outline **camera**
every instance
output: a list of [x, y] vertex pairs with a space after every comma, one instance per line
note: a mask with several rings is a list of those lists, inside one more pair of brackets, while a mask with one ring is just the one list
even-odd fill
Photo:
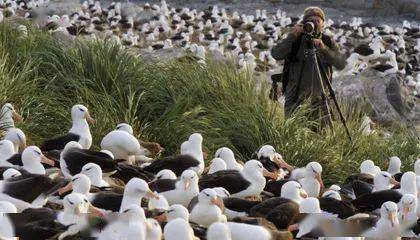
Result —
[[315, 24], [313, 22], [309, 21], [307, 22], [305, 22], [303, 26], [303, 30], [305, 34], [309, 35], [313, 35], [313, 34], [315, 30]]

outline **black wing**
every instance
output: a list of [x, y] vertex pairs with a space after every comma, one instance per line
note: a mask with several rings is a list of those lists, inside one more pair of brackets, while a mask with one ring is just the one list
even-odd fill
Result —
[[284, 203], [276, 207], [267, 213], [269, 214], [266, 215], [266, 219], [274, 224], [279, 230], [283, 230], [287, 229], [290, 225], [295, 223], [299, 220], [300, 216], [299, 211], [299, 205], [293, 201], [289, 201], [291, 202]]
[[44, 152], [43, 153], [46, 157], [55, 161], [58, 161], [59, 163], [60, 158], [61, 150], [53, 150]]
[[268, 199], [261, 203], [256, 205], [250, 209], [250, 216], [257, 217], [264, 217], [272, 210], [276, 207], [286, 203], [292, 202], [291, 200], [284, 198], [278, 197], [274, 197], [276, 198], [272, 198]]
[[154, 181], [149, 183], [149, 186], [152, 191], [156, 191], [159, 193], [169, 191], [175, 189], [175, 187], [177, 180], [169, 179], [158, 179]]
[[249, 201], [249, 200], [232, 197], [227, 197], [229, 198], [224, 198], [223, 201], [225, 208], [226, 208], [233, 211], [240, 212], [244, 212], [249, 213], [250, 209], [255, 206], [261, 203], [260, 201]]
[[117, 168], [117, 172], [115, 172], [111, 177], [121, 179], [124, 183], [128, 183], [129, 180], [135, 177], [145, 180], [147, 182], [149, 182], [153, 180], [155, 176], [151, 173], [139, 167], [123, 163], [119, 163]]
[[357, 198], [365, 194], [368, 194], [372, 192], [374, 187], [374, 186], [363, 181], [355, 180], [357, 181], [354, 181], [352, 186], [354, 193], [355, 197]]
[[319, 199], [321, 209], [324, 211], [335, 214], [338, 214], [338, 217], [343, 219], [352, 216], [356, 214], [356, 210], [354, 206], [349, 202], [341, 201], [334, 198], [327, 197], [323, 197]]
[[15, 154], [8, 159], [6, 161], [14, 165], [19, 166], [23, 166], [23, 164], [21, 156], [22, 156], [21, 153], [17, 153]]
[[198, 202], [198, 196], [196, 196], [192, 198], [187, 208], [188, 212], [191, 212], [195, 206]]
[[16, 236], [22, 239], [29, 239], [40, 240], [49, 239], [53, 237], [59, 233], [65, 231], [67, 227], [55, 221], [56, 215], [54, 211], [48, 208], [39, 208], [35, 209], [25, 209], [22, 213], [16, 214], [8, 214], [9, 217], [14, 225]]
[[199, 161], [193, 157], [189, 155], [178, 155], [174, 156], [171, 156], [160, 159], [153, 161], [150, 165], [145, 167], [144, 170], [155, 174], [159, 172], [160, 170], [167, 169], [172, 170], [177, 176], [181, 175], [183, 171], [189, 169], [190, 167], [194, 167], [199, 165]]
[[103, 192], [97, 194], [91, 203], [94, 206], [101, 209], [110, 210], [114, 212], [119, 212], [121, 205], [123, 197], [123, 196], [124, 195], [110, 192]]
[[[36, 198], [42, 194], [48, 195], [56, 191], [56, 190], [64, 185], [63, 179], [51, 179], [47, 176], [34, 174], [28, 174], [24, 175], [15, 178], [9, 179], [4, 181], [5, 188], [3, 192], [4, 193], [10, 196], [21, 200], [30, 203], [36, 199]], [[28, 190], [28, 186], [30, 186], [30, 190]]]
[[369, 45], [365, 44], [362, 44], [358, 46], [354, 49], [354, 52], [359, 54], [363, 56], [367, 56], [373, 54], [373, 50], [371, 49]]
[[381, 191], [375, 192], [368, 194], [362, 195], [362, 196], [352, 201], [352, 203], [356, 208], [357, 209], [362, 212], [370, 212], [380, 208], [382, 204], [388, 201], [391, 201], [397, 203], [399, 202], [402, 196], [398, 191], [394, 190], [385, 190]]
[[64, 149], [65, 146], [68, 142], [73, 141], [77, 142], [80, 140], [80, 136], [76, 134], [72, 133], [68, 133], [64, 135], [59, 137], [44, 141], [41, 146], [40, 149], [43, 151], [60, 150]]
[[199, 183], [200, 189], [219, 187], [225, 188], [230, 194], [234, 194], [242, 191], [248, 188], [251, 183], [243, 177], [239, 171], [235, 170], [224, 170], [211, 174], [205, 175], [200, 178]]
[[109, 172], [113, 171], [117, 169], [117, 163], [108, 155], [104, 153], [100, 152], [83, 149], [73, 148], [66, 152], [63, 157], [66, 163], [68, 169], [71, 175], [79, 174], [84, 165], [88, 163], [94, 163], [100, 166], [103, 172]]
[[280, 197], [281, 195], [281, 189], [284, 184], [291, 180], [287, 180], [283, 179], [284, 180], [269, 181], [267, 182], [265, 187], [264, 190], [265, 191], [272, 193], [276, 197]]

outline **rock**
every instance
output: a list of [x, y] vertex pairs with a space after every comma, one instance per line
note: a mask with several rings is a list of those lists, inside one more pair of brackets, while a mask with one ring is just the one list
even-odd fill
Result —
[[418, 117], [419, 113], [414, 112], [419, 110], [412, 107], [411, 101], [406, 88], [402, 84], [401, 76], [395, 74], [382, 77], [374, 70], [368, 70], [357, 76], [345, 76], [334, 79], [333, 86], [336, 92], [338, 98], [344, 99], [353, 103], [359, 103], [363, 101], [369, 104], [372, 109], [374, 115], [373, 118], [378, 121], [384, 123], [389, 123], [397, 121], [405, 123], [407, 118], [414, 121], [419, 121]]
[[61, 1], [50, 1], [47, 6], [46, 6], [39, 10], [42, 11], [44, 10], [50, 15], [56, 14], [62, 16], [60, 15], [68, 14], [70, 13], [79, 11], [81, 6], [80, 1], [76, 0], [69, 0], [63, 1], [59, 0]]
[[170, 49], [161, 49], [153, 51], [142, 49], [140, 51], [139, 57], [144, 61], [147, 63], [158, 61], [159, 62], [164, 62], [179, 58], [186, 56], [186, 51], [180, 48], [172, 48]]

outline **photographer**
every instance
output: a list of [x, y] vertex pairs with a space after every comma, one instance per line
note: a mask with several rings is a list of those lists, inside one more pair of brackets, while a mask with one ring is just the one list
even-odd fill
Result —
[[[305, 9], [303, 20], [295, 26], [287, 38], [274, 47], [271, 52], [272, 56], [277, 60], [285, 60], [285, 62], [282, 79], [283, 85], [283, 93], [285, 97], [285, 114], [287, 118], [301, 105], [306, 102], [310, 103], [311, 116], [309, 116], [311, 120], [318, 121], [322, 126], [331, 123], [331, 110], [328, 106], [328, 90], [325, 89], [325, 80], [331, 83], [332, 77], [332, 66], [340, 70], [344, 68], [346, 64], [345, 57], [338, 52], [339, 48], [336, 42], [329, 36], [323, 33], [325, 17], [323, 10], [317, 7], [310, 7]], [[309, 47], [315, 49], [320, 75], [314, 69], [314, 61], [307, 57], [307, 51]], [[322, 78], [322, 83], [319, 78]]]

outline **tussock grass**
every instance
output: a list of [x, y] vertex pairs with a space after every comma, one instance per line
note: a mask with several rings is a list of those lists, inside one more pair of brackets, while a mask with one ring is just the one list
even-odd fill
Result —
[[28, 38], [22, 38], [9, 24], [1, 23], [0, 28], [0, 90], [2, 102], [12, 102], [27, 120], [19, 125], [27, 134], [32, 143], [39, 144], [43, 139], [66, 132], [70, 125], [70, 109], [73, 104], [82, 103], [87, 106], [99, 123], [92, 128], [94, 143], [97, 147], [103, 136], [119, 122], [127, 122], [133, 125], [140, 138], [160, 142], [166, 149], [165, 154], [177, 153], [180, 145], [193, 131], [203, 133], [205, 149], [211, 158], [217, 147], [230, 146], [241, 160], [248, 160], [262, 144], [271, 144], [292, 164], [302, 166], [310, 161], [319, 161], [323, 166], [326, 183], [333, 183], [341, 180], [352, 171], [356, 171], [361, 161], [371, 159], [381, 166], [383, 158], [395, 155], [401, 157], [405, 169], [411, 169], [413, 161], [420, 155], [420, 146], [415, 136], [401, 126], [393, 126], [383, 129], [392, 133], [392, 137], [384, 138], [382, 134], [363, 135], [360, 130], [361, 118], [367, 112], [359, 106], [344, 107], [354, 142], [349, 142], [340, 122], [335, 122], [332, 129], [327, 129], [321, 133], [313, 133], [308, 127], [314, 124], [306, 121], [304, 108], [293, 117], [284, 119], [282, 106], [269, 100], [267, 86], [246, 72], [238, 72], [230, 63], [219, 63], [208, 60], [205, 66], [190, 61], [188, 57], [166, 63], [145, 63], [128, 51], [111, 41], [78, 39], [72, 43], [62, 42], [39, 30], [29, 28]]

